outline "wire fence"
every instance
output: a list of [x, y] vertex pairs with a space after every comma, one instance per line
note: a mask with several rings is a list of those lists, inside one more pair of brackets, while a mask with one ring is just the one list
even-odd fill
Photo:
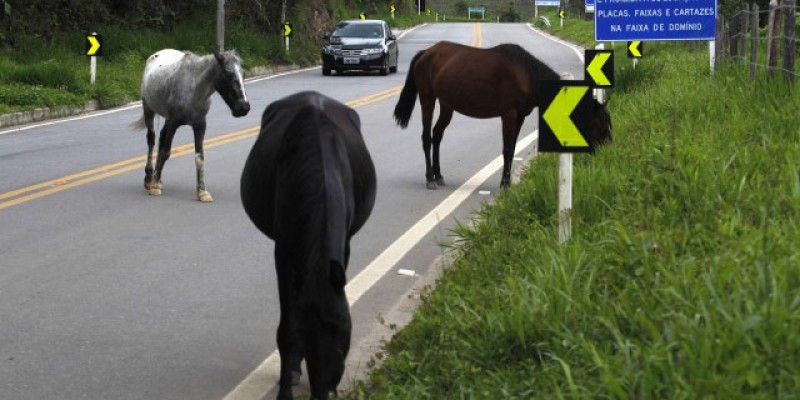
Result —
[[780, 4], [773, 0], [767, 10], [760, 10], [758, 4], [745, 4], [744, 9], [737, 12], [727, 22], [722, 15], [718, 16], [716, 37], [715, 58], [721, 61], [729, 61], [749, 66], [751, 79], [761, 70], [771, 76], [782, 74], [787, 80], [792, 81], [799, 75], [795, 69], [796, 59], [798, 52], [795, 35], [798, 22], [796, 0], [783, 0]]

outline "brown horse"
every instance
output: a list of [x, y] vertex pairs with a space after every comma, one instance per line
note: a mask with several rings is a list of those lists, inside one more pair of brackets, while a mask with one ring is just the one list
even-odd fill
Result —
[[[501, 184], [502, 188], [509, 186], [512, 160], [518, 135], [525, 118], [539, 105], [538, 82], [545, 80], [560, 80], [560, 75], [516, 44], [502, 44], [493, 48], [483, 49], [442, 41], [415, 55], [411, 62], [406, 82], [394, 111], [395, 120], [403, 128], [407, 127], [418, 93], [422, 111], [423, 132], [422, 139], [425, 154], [427, 189], [434, 189], [445, 185], [439, 162], [439, 147], [445, 129], [450, 122], [454, 111], [473, 118], [487, 118], [502, 117], [504, 163]], [[593, 144], [598, 145], [611, 140], [611, 121], [605, 105], [594, 100], [592, 130], [589, 140]], [[440, 106], [440, 115], [431, 135], [431, 126], [435, 102], [438, 97]]]

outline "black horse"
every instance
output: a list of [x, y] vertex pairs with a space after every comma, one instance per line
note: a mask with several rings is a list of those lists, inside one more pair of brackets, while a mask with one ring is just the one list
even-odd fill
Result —
[[[446, 183], [440, 171], [439, 150], [444, 131], [449, 124], [454, 112], [480, 119], [500, 117], [502, 121], [503, 151], [504, 163], [500, 186], [506, 187], [510, 185], [511, 164], [519, 132], [525, 119], [539, 103], [539, 82], [545, 80], [560, 80], [559, 74], [516, 44], [503, 44], [487, 49], [476, 48], [446, 41], [442, 41], [419, 53], [412, 59], [406, 81], [394, 111], [394, 118], [402, 128], [406, 129], [418, 96], [421, 105], [423, 129], [422, 139], [425, 155], [427, 189], [436, 189]], [[595, 146], [612, 140], [611, 120], [605, 104], [593, 102], [590, 140]], [[439, 99], [440, 115], [431, 132], [431, 127], [435, 102]]]
[[306, 360], [313, 399], [327, 399], [330, 392], [335, 392], [343, 374], [345, 358], [349, 350], [351, 330], [349, 307], [344, 288], [350, 251], [350, 239], [364, 224], [370, 215], [376, 195], [376, 177], [373, 163], [360, 131], [360, 118], [354, 110], [337, 101], [315, 92], [302, 92], [274, 102], [267, 107], [262, 117], [260, 133], [246, 161], [241, 180], [241, 197], [246, 212], [257, 228], [275, 242], [275, 262], [277, 271], [281, 313], [277, 339], [281, 362], [279, 399], [292, 399], [292, 381], [299, 378], [301, 358]]

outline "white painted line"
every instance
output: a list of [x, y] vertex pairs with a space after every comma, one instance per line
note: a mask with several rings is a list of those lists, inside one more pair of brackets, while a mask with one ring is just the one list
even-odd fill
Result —
[[[0, 135], [22, 131], [51, 125], [97, 117], [109, 114], [132, 109], [140, 106], [142, 102], [138, 101], [137, 102], [118, 108], [76, 117], [54, 120], [43, 123], [36, 124], [5, 130], [0, 130]], [[258, 78], [248, 79], [244, 80], [246, 84], [255, 83], [284, 76], [317, 69], [321, 68], [319, 66], [309, 68], [294, 70]], [[423, 24], [412, 28], [403, 32], [397, 39], [401, 38], [410, 32], [428, 24]]]
[[[370, 288], [399, 262], [407, 253], [445, 217], [458, 207], [476, 188], [502, 167], [504, 157], [498, 156], [455, 191], [396, 240], [346, 285], [346, 289], [348, 301], [351, 306]], [[277, 384], [279, 379], [280, 361], [277, 349], [271, 354], [235, 388], [222, 400], [259, 400]], [[538, 130], [519, 140], [516, 146], [516, 154], [520, 153], [538, 137]]]
[[246, 83], [254, 83], [276, 78], [284, 76], [317, 69], [321, 68], [318, 66], [307, 68], [296, 70], [288, 71], [276, 74], [263, 77], [255, 78], [246, 81]]
[[137, 103], [110, 110], [103, 111], [80, 116], [50, 121], [48, 122], [31, 125], [0, 131], [0, 135], [22, 131], [46, 126], [73, 121], [96, 117], [118, 112], [132, 109], [141, 105], [139, 101]]
[[[75, 117], [53, 120], [47, 122], [24, 126], [0, 131], [0, 135], [22, 131], [47, 126], [86, 119], [110, 114], [122, 111], [133, 109], [141, 106], [141, 102], [137, 100], [137, 102], [118, 108], [102, 111]], [[320, 67], [314, 67], [289, 71], [263, 77], [245, 80], [245, 84], [249, 84], [284, 76], [321, 68]]]
[[425, 24], [419, 25], [407, 30], [406, 30], [400, 34], [401, 35], [396, 38], [398, 39], [403, 38], [406, 34], [419, 28], [423, 27], [427, 25], [427, 23]]
[[572, 49], [581, 61], [583, 64], [584, 60], [584, 48], [568, 42], [556, 37], [552, 36], [545, 32], [535, 28], [529, 23], [526, 23], [527, 27], [536, 33], [541, 35], [555, 42], [563, 45], [568, 47]]

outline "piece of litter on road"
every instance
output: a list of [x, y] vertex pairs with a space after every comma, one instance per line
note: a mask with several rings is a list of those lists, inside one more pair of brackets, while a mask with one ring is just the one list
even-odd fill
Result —
[[514, 160], [517, 161], [521, 161], [524, 159], [521, 157], [514, 157]]
[[491, 192], [490, 191], [482, 190], [478, 192], [481, 195], [489, 195]]
[[416, 276], [417, 275], [415, 271], [414, 270], [404, 269], [399, 269], [398, 272], [399, 275], [414, 276]]

